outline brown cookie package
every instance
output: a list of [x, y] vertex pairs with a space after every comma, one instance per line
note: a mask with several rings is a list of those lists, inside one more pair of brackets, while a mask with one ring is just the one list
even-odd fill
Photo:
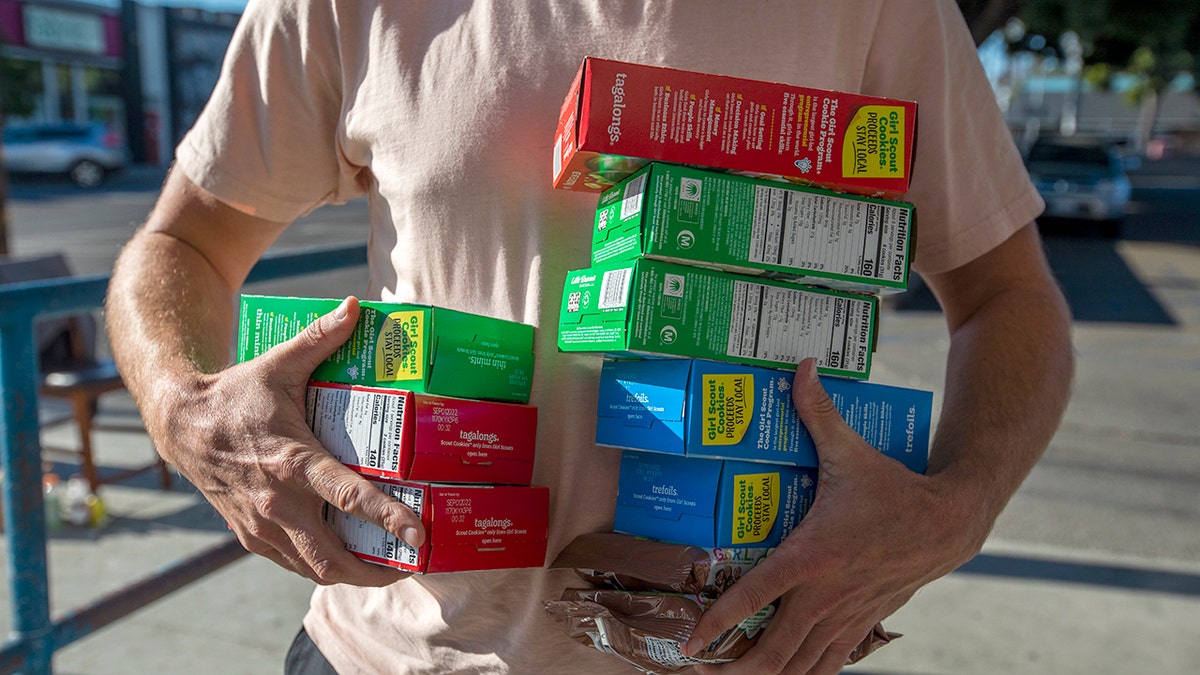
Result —
[[[725, 632], [694, 657], [684, 656], [682, 649], [703, 613], [728, 587], [768, 555], [771, 549], [711, 549], [668, 543], [617, 533], [594, 533], [577, 536], [552, 562], [550, 568], [571, 569], [592, 588], [566, 588], [559, 600], [546, 602], [545, 609], [569, 638], [621, 658], [645, 673], [656, 674], [676, 673], [694, 664], [730, 662], [751, 649], [774, 615], [775, 604], [769, 605]], [[856, 662], [899, 635], [886, 632], [878, 623], [851, 654], [847, 664]]]

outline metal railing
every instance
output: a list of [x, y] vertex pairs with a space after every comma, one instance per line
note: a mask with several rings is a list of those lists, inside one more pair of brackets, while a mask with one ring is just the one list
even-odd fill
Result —
[[[102, 306], [109, 280], [107, 276], [61, 278], [0, 286], [0, 452], [0, 468], [3, 472], [3, 515], [8, 554], [7, 567], [12, 617], [12, 633], [0, 649], [0, 672], [49, 673], [54, 652], [241, 557], [245, 552], [236, 538], [222, 543], [105, 596], [90, 605], [63, 614], [57, 621], [51, 621], [47, 559], [47, 535], [42, 487], [42, 466], [38, 399], [39, 377], [34, 328], [37, 319], [92, 311]], [[247, 284], [365, 265], [367, 246], [360, 244], [313, 248], [265, 256], [251, 271]]]

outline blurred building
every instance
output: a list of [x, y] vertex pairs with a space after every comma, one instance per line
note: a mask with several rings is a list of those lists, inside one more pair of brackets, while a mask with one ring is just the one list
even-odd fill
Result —
[[1012, 99], [1005, 113], [1010, 127], [1021, 143], [1029, 143], [1039, 133], [1061, 133], [1100, 137], [1128, 146], [1134, 151], [1163, 152], [1200, 152], [1200, 98], [1194, 90], [1167, 90], [1151, 105], [1134, 103], [1126, 91], [1076, 90], [1072, 87], [1059, 86], [1054, 79], [1040, 80], [1030, 79]]
[[34, 110], [29, 116], [6, 120], [10, 124], [68, 121], [100, 121], [126, 138], [132, 158], [139, 163], [166, 164], [172, 159], [172, 149], [194, 121], [215, 85], [223, 57], [240, 15], [208, 12], [190, 8], [151, 6], [125, 0], [113, 8], [65, 0], [0, 0], [0, 57], [27, 74], [33, 86]]

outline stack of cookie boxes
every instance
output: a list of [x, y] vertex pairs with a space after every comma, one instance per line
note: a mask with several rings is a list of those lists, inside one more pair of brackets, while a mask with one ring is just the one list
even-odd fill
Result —
[[876, 340], [880, 295], [906, 289], [916, 220], [913, 206], [894, 199], [907, 190], [916, 113], [913, 103], [588, 58], [564, 104], [555, 146], [555, 187], [601, 193], [594, 221], [591, 266], [567, 273], [557, 340], [560, 351], [603, 353], [596, 441], [622, 451], [614, 530], [658, 540], [704, 547], [773, 548], [797, 525], [814, 498], [818, 464], [814, 445], [796, 414], [790, 395], [795, 366], [803, 357], [815, 358], [822, 382], [849, 425], [880, 451], [920, 473], [926, 468], [932, 394], [867, 382]]
[[[545, 561], [549, 505], [548, 488], [531, 485], [538, 410], [528, 405], [533, 367], [532, 326], [430, 306], [363, 301], [356, 330], [339, 351], [317, 367], [308, 386], [305, 412], [314, 435], [337, 459], [419, 514], [428, 534], [424, 545], [416, 550], [382, 528], [327, 506], [326, 520], [351, 552], [363, 560], [417, 573], [539, 566]], [[238, 354], [239, 361], [249, 360], [290, 337], [338, 305], [339, 300], [247, 295], [242, 297]]]

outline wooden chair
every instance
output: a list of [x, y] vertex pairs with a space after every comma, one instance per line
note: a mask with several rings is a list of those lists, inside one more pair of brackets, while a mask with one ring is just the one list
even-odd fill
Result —
[[[113, 362], [98, 359], [95, 353], [96, 323], [91, 313], [39, 321], [35, 328], [42, 380], [40, 390], [41, 396], [64, 400], [70, 404], [71, 416], [46, 423], [51, 424], [74, 421], [79, 432], [78, 450], [65, 450], [79, 456], [81, 472], [95, 493], [101, 485], [119, 482], [153, 469], [158, 468], [162, 489], [170, 489], [171, 475], [168, 465], [159, 456], [154, 463], [101, 476], [95, 461], [92, 439], [94, 420], [100, 398], [107, 393], [124, 390], [125, 385]], [[0, 283], [10, 283], [72, 276], [64, 255], [53, 254], [34, 258], [15, 260], [0, 260]]]

